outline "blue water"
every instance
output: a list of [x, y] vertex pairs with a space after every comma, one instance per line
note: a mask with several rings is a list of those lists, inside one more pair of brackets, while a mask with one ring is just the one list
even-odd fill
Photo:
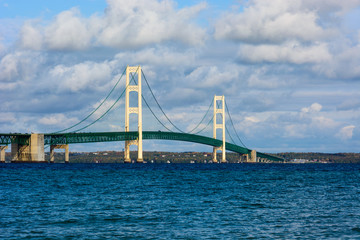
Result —
[[0, 239], [360, 239], [360, 164], [354, 164], [162, 164], [0, 164]]

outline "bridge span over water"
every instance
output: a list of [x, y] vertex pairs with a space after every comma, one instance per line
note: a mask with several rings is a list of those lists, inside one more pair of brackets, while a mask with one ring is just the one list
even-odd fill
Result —
[[[118, 81], [108, 95], [92, 113], [78, 123], [61, 131], [54, 133], [38, 133], [34, 134], [6, 133], [0, 134], [0, 139], [1, 161], [5, 161], [5, 149], [11, 144], [11, 156], [12, 161], [45, 161], [44, 152], [45, 146], [50, 146], [50, 162], [54, 160], [54, 149], [65, 149], [65, 161], [69, 162], [69, 144], [83, 143], [106, 142], [125, 141], [124, 162], [131, 162], [130, 155], [130, 145], [137, 145], [138, 155], [137, 162], [143, 162], [143, 140], [166, 140], [191, 142], [211, 146], [213, 147], [213, 162], [218, 162], [217, 157], [217, 151], [222, 151], [222, 157], [221, 162], [226, 162], [226, 151], [231, 151], [246, 156], [247, 161], [256, 162], [261, 158], [270, 161], [283, 161], [283, 159], [275, 156], [249, 149], [242, 143], [241, 139], [237, 136], [243, 146], [226, 141], [226, 132], [230, 133], [225, 125], [226, 105], [224, 96], [214, 96], [213, 101], [204, 117], [196, 127], [191, 131], [187, 133], [182, 131], [172, 123], [162, 109], [155, 97], [142, 71], [140, 66], [132, 67], [128, 66], [122, 75], [126, 72], [126, 87], [120, 96], [110, 108], [96, 120], [86, 126], [74, 131], [66, 132], [82, 123], [95, 113], [103, 104], [115, 89], [122, 77]], [[125, 131], [113, 132], [81, 132], [86, 128], [94, 124], [110, 111], [113, 107], [120, 99], [125, 92]], [[164, 124], [160, 120], [151, 109], [143, 95], [141, 81], [143, 75], [152, 95], [162, 112], [167, 119], [179, 132], [172, 131]], [[144, 101], [158, 122], [169, 131], [143, 131], [142, 120], [142, 102]], [[212, 117], [207, 126], [212, 122], [213, 128], [213, 138], [205, 136], [199, 134], [205, 129], [196, 130], [196, 133], [191, 133], [202, 124], [211, 107], [213, 105], [213, 112]], [[138, 119], [137, 123], [138, 127], [137, 131], [130, 131], [130, 114], [138, 114]], [[130, 100], [129, 96], [130, 92], [137, 92], [137, 107], [130, 107]], [[221, 141], [216, 135], [219, 128], [222, 134]], [[229, 113], [227, 111], [233, 128], [235, 128]], [[137, 81], [133, 76], [137, 76]], [[231, 136], [229, 134], [230, 139], [233, 140]]]
[[[106, 142], [131, 141], [138, 139], [139, 133], [135, 131], [131, 131], [129, 132], [92, 132], [70, 133], [61, 133], [37, 134], [38, 135], [43, 136], [44, 145], [55, 146], [65, 146], [69, 144], [87, 143]], [[210, 146], [219, 148], [223, 145], [221, 140], [199, 135], [185, 133], [154, 131], [143, 131], [143, 140], [163, 140], [180, 141], [191, 142]], [[12, 146], [29, 146], [31, 141], [31, 134], [0, 134], [0, 145], [8, 145], [15, 144]], [[226, 142], [226, 150], [244, 155], [251, 155], [253, 150], [233, 144], [233, 143]], [[283, 159], [266, 153], [256, 152], [257, 157], [270, 160], [270, 161], [281, 162]]]

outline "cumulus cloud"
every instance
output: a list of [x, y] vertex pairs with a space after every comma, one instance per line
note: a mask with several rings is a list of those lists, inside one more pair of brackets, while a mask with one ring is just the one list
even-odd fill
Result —
[[338, 126], [339, 123], [335, 122], [333, 119], [322, 116], [315, 116], [317, 117], [312, 117], [312, 127], [319, 129], [323, 129], [327, 130], [329, 129], [333, 129]]
[[306, 0], [302, 0], [302, 6], [308, 9], [311, 9], [316, 11], [320, 13], [326, 13], [324, 14], [334, 13], [337, 15], [342, 15], [349, 11], [350, 10], [359, 6], [360, 4], [360, 0], [352, 0], [342, 1], [334, 0], [320, 1]]
[[336, 136], [343, 140], [348, 140], [352, 138], [353, 136], [353, 132], [355, 128], [355, 126], [353, 125], [350, 125], [346, 126], [340, 129], [340, 131], [338, 132]]
[[216, 21], [215, 26], [215, 31], [214, 35], [216, 39], [226, 39], [251, 43], [280, 43], [295, 39], [306, 42], [319, 40], [331, 34], [327, 29], [323, 29], [317, 22], [318, 18], [316, 11], [304, 7], [301, 0], [290, 1], [282, 0], [269, 1], [263, 0], [255, 0], [250, 2], [243, 12], [237, 13], [227, 13]]
[[98, 41], [106, 46], [121, 47], [134, 47], [166, 41], [173, 40], [177, 41], [179, 40], [185, 43], [192, 44], [201, 44], [205, 35], [204, 30], [192, 23], [191, 19], [207, 6], [204, 2], [192, 7], [184, 8], [180, 10], [176, 11], [173, 1], [164, 0], [159, 2], [155, 0], [149, 1], [139, 0], [133, 1], [119, 0], [108, 0], [109, 5], [105, 12], [105, 16], [101, 21], [101, 28], [99, 31]]
[[304, 113], [311, 113], [320, 112], [322, 108], [322, 105], [318, 103], [314, 103], [309, 107], [305, 107], [301, 109], [301, 112]]
[[85, 62], [77, 64], [72, 66], [58, 65], [51, 69], [49, 72], [51, 78], [56, 80], [56, 84], [58, 85], [59, 89], [75, 92], [88, 89], [100, 88], [109, 83], [112, 78], [111, 73], [112, 73], [112, 69], [109, 63], [107, 61], [102, 63], [89, 62]]
[[174, 2], [167, 0], [160, 1], [156, 0], [147, 1], [141, 0], [130, 1], [122, 0], [108, 0], [108, 6], [103, 16], [94, 15], [88, 18], [82, 17], [80, 11], [76, 8], [61, 12], [55, 18], [50, 24], [43, 26], [34, 23], [34, 21], [27, 21], [22, 28], [21, 35], [21, 43], [24, 48], [39, 50], [41, 46], [51, 50], [83, 50], [91, 47], [102, 46], [120, 48], [135, 48], [144, 46], [150, 44], [155, 44], [168, 41], [175, 41], [191, 45], [197, 45], [202, 44], [206, 36], [206, 31], [194, 23], [192, 19], [202, 10], [206, 8], [206, 3], [200, 3], [194, 6], [176, 10]]
[[285, 62], [297, 64], [327, 62], [331, 60], [332, 56], [329, 52], [327, 45], [325, 43], [317, 44], [309, 46], [303, 46], [296, 41], [294, 42], [287, 42], [283, 44], [279, 45], [245, 45], [241, 46], [239, 53], [239, 59], [252, 62]]
[[336, 105], [336, 109], [340, 111], [355, 110], [360, 108], [360, 98], [352, 97], [354, 98], [348, 99], [346, 100], [341, 103], [337, 106]]
[[23, 48], [28, 49], [37, 50], [41, 50], [43, 45], [43, 37], [39, 26], [33, 26], [36, 25], [38, 21], [30, 20], [26, 21], [22, 27], [20, 35], [20, 44]]
[[51, 115], [47, 116], [39, 119], [38, 122], [45, 125], [64, 126], [69, 126], [79, 121], [75, 118], [68, 118], [63, 114], [53, 114]]
[[[334, 78], [360, 78], [360, 42], [355, 46], [349, 46], [342, 51], [343, 52], [336, 54], [330, 63], [319, 66], [323, 72], [329, 77]], [[331, 66], [329, 69], [329, 65]]]
[[0, 36], [0, 56], [5, 49], [5, 47], [2, 43], [2, 40]]
[[148, 66], [148, 65], [157, 66], [164, 66], [175, 68], [174, 66], [179, 67], [189, 66], [194, 64], [198, 55], [194, 49], [187, 49], [182, 51], [178, 51], [162, 45], [161, 46], [145, 48], [135, 52], [128, 51], [119, 53], [115, 56], [115, 59], [120, 62], [127, 62], [125, 61], [134, 62]]
[[[94, 113], [92, 117], [93, 119], [97, 119], [101, 117], [107, 110], [115, 104], [115, 100], [109, 100], [105, 102], [104, 102], [99, 109], [95, 112]], [[102, 100], [92, 105], [94, 109], [98, 108], [103, 100]]]
[[[35, 19], [18, 21], [16, 28], [9, 24], [15, 20], [5, 22], [0, 19], [0, 38], [0, 96], [2, 113], [12, 111], [18, 113], [12, 115], [0, 114], [0, 129], [28, 130], [32, 125], [37, 129], [54, 129], [58, 126], [67, 127], [81, 119], [99, 104], [98, 100], [107, 95], [125, 65], [141, 65], [153, 91], [167, 115], [182, 129], [190, 129], [206, 110], [214, 94], [225, 95], [237, 130], [249, 140], [249, 147], [266, 146], [273, 151], [292, 149], [316, 150], [319, 145], [334, 144], [326, 148], [333, 152], [335, 143], [339, 149], [358, 147], [352, 135], [359, 118], [358, 79], [360, 75], [360, 33], [357, 22], [352, 27], [358, 31], [348, 32], [343, 22], [348, 11], [359, 6], [359, 0], [339, 1], [334, 0], [324, 1], [298, 0], [291, 1], [279, 0], [272, 1], [256, 0], [246, 1], [238, 13], [227, 9], [222, 16], [211, 14], [213, 10], [202, 3], [178, 9], [175, 1], [165, 0], [137, 0], [133, 1], [109, 0], [105, 12], [95, 14], [89, 17], [82, 15], [79, 8], [73, 8], [59, 13], [49, 20]], [[123, 121], [110, 119], [124, 115], [116, 113], [102, 120], [99, 126], [91, 126], [96, 130], [108, 131], [112, 129], [119, 129], [114, 122], [123, 125]], [[93, 117], [98, 117], [114, 102], [112, 97]], [[151, 106], [155, 103], [144, 83], [143, 93]], [[212, 17], [213, 24], [206, 26], [203, 11]], [[352, 140], [347, 146], [338, 144], [342, 139]], [[34, 114], [49, 114], [41, 118], [24, 116]], [[153, 108], [159, 118], [163, 120], [161, 111]], [[151, 114], [144, 108], [144, 118]], [[202, 106], [206, 109], [201, 111], [197, 106]], [[157, 129], [154, 123], [149, 129]]]
[[191, 86], [196, 87], [203, 87], [207, 88], [212, 87], [217, 87], [221, 88], [227, 83], [232, 82], [236, 80], [239, 74], [239, 69], [233, 66], [227, 66], [220, 68], [216, 66], [200, 66], [195, 69], [186, 77], [186, 82], [189, 82]]
[[289, 79], [285, 77], [277, 75], [273, 75], [269, 73], [271, 71], [268, 66], [263, 66], [257, 68], [252, 71], [251, 71], [250, 75], [247, 80], [248, 87], [250, 88], [271, 89], [278, 89], [282, 87], [287, 87], [293, 85], [295, 81], [295, 79]]
[[65, 50], [72, 49], [79, 50], [87, 48], [89, 45], [93, 34], [87, 21], [80, 17], [80, 12], [75, 8], [60, 13], [51, 24], [45, 27], [44, 37], [46, 43], [50, 49], [61, 50]]
[[247, 116], [249, 117], [245, 117], [244, 121], [247, 122], [253, 123], [257, 123], [261, 121], [257, 118], [253, 116]]
[[0, 82], [21, 81], [25, 81], [34, 78], [37, 73], [37, 68], [44, 62], [44, 57], [40, 53], [24, 51], [15, 51], [17, 52], [10, 53], [1, 58], [0, 63]]
[[0, 116], [0, 123], [14, 123], [16, 120], [14, 113], [1, 112], [3, 113]]

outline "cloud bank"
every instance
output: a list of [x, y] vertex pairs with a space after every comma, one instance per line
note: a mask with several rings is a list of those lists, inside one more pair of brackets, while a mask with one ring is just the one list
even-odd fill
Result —
[[[2, 132], [56, 131], [84, 118], [101, 102], [120, 77], [126, 65], [141, 65], [157, 99], [170, 118], [184, 130], [196, 125], [206, 111], [214, 95], [224, 95], [239, 135], [248, 147], [270, 152], [291, 151], [323, 151], [327, 152], [358, 151], [360, 144], [359, 128], [360, 116], [360, 19], [355, 13], [360, 12], [360, 0], [343, 1], [277, 0], [273, 1], [255, 0], [228, 6], [220, 13], [212, 8], [206, 1], [184, 7], [178, 2], [167, 0], [134, 1], [108, 0], [106, 8], [87, 16], [82, 15], [82, 5], [58, 12], [49, 19], [24, 17], [24, 21], [4, 19], [0, 21], [14, 23], [0, 26], [0, 127]], [[122, 99], [114, 111], [98, 125], [94, 125], [89, 131], [122, 131], [124, 118]], [[163, 128], [152, 116], [150, 110], [144, 109], [147, 127], [155, 130]], [[166, 119], [156, 107], [156, 103], [143, 83], [145, 97], [161, 120]], [[105, 106], [111, 106], [122, 92], [118, 89]], [[195, 150], [211, 151], [202, 145]], [[157, 150], [172, 150], [170, 142], [167, 148]], [[211, 128], [206, 134], [211, 136]], [[121, 82], [119, 89], [125, 85]]]

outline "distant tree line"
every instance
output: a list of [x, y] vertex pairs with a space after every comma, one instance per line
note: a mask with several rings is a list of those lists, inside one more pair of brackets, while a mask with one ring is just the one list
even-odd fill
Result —
[[286, 152], [284, 153], [278, 153], [277, 155], [287, 160], [298, 159], [304, 159], [309, 160], [313, 162], [318, 162], [339, 163], [360, 163], [360, 153], [318, 153], [312, 152], [302, 153]]
[[[212, 161], [212, 153], [206, 152], [157, 152], [159, 151], [149, 152], [144, 151], [143, 154], [143, 160], [147, 162], [160, 163], [165, 163], [169, 162], [174, 163], [208, 163]], [[360, 153], [316, 153], [312, 152], [304, 153], [285, 152], [283, 153], [273, 154], [271, 155], [282, 157], [288, 162], [295, 159], [304, 159], [310, 162], [341, 163], [360, 163]], [[100, 152], [86, 152], [82, 153], [70, 152], [70, 163], [124, 163], [124, 152], [110, 151], [102, 151]], [[236, 163], [245, 161], [245, 157], [240, 157], [238, 153], [226, 152], [226, 160], [231, 163]], [[55, 162], [64, 162], [64, 152], [55, 152]], [[136, 161], [137, 157], [137, 152], [133, 150], [130, 154], [132, 160]], [[45, 153], [45, 160], [49, 161], [49, 153]], [[6, 153], [6, 159], [10, 161], [10, 153]], [[218, 153], [217, 158], [220, 162], [221, 158], [221, 153]]]

